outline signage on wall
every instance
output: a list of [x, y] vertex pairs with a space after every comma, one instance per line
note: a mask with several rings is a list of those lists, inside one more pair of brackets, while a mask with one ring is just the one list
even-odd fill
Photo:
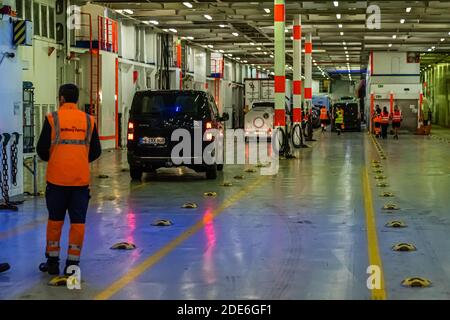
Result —
[[407, 63], [420, 63], [420, 54], [415, 52], [407, 52]]

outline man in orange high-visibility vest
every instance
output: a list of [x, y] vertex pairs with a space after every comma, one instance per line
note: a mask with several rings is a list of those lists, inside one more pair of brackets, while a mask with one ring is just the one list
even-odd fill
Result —
[[383, 107], [383, 110], [381, 114], [381, 135], [383, 139], [387, 139], [388, 131], [390, 116], [389, 112], [387, 109], [387, 107]]
[[59, 110], [47, 115], [37, 146], [37, 153], [41, 159], [48, 162], [46, 177], [47, 184], [46, 191], [46, 200], [49, 217], [47, 227], [46, 252], [47, 262], [40, 265], [40, 270], [53, 275], [59, 275], [60, 240], [66, 212], [69, 213], [70, 221], [69, 244], [65, 272], [69, 266], [79, 264], [84, 237], [86, 216], [90, 197], [90, 168], [89, 163], [100, 157], [101, 147], [96, 125], [93, 117], [79, 110], [77, 106], [79, 90], [75, 84], [65, 84], [59, 88]]
[[402, 114], [397, 105], [395, 105], [394, 110], [392, 116], [392, 125], [394, 132], [394, 139], [397, 139], [398, 141], [398, 131], [400, 127], [402, 119]]
[[326, 107], [327, 106], [322, 106], [320, 110], [320, 123], [321, 121], [322, 132], [325, 132], [326, 130], [329, 119], [328, 111]]

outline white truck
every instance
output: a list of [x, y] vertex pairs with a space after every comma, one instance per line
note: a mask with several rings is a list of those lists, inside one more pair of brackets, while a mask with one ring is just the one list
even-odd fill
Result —
[[[245, 79], [245, 106], [244, 129], [247, 138], [248, 136], [265, 134], [270, 135], [272, 132], [274, 124], [275, 103], [274, 92], [274, 79]], [[286, 123], [290, 123], [291, 105], [291, 84], [290, 80], [286, 80], [286, 101], [285, 105], [286, 115]]]

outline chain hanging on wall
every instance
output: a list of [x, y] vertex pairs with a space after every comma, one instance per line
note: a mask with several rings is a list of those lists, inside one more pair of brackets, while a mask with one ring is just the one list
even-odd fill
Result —
[[18, 163], [18, 149], [17, 147], [19, 142], [20, 134], [16, 132], [15, 131], [12, 135], [12, 140], [10, 148], [11, 156], [11, 174], [12, 184], [17, 187], [17, 183]]
[[8, 133], [3, 133], [0, 139], [1, 145], [2, 154], [1, 161], [2, 166], [1, 170], [0, 187], [3, 199], [4, 199], [4, 204], [0, 204], [0, 210], [11, 210], [16, 211], [19, 209], [10, 202], [9, 195], [9, 174], [8, 176], [9, 171], [7, 151], [7, 146], [12, 136]]

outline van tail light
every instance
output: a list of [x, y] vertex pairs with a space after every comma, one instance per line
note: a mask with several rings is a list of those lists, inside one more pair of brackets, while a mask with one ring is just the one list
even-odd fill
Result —
[[134, 139], [134, 124], [133, 122], [129, 122], [128, 125], [128, 129], [127, 140], [129, 141], [133, 141]]

